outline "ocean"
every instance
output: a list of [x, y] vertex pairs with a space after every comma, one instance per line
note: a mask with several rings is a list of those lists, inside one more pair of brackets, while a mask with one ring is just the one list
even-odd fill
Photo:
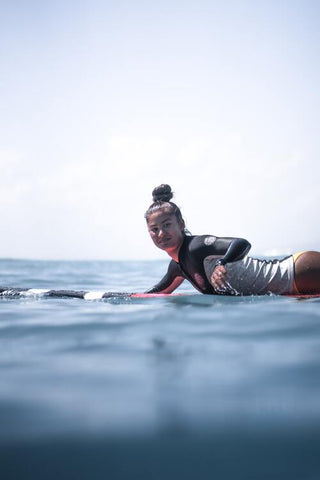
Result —
[[[0, 298], [0, 473], [4, 480], [52, 479], [169, 480], [173, 479], [320, 480], [320, 299], [299, 300], [281, 296], [241, 297], [202, 296], [185, 282], [178, 291], [186, 295], [161, 298], [117, 298], [102, 300], [86, 300], [74, 298], [47, 298], [40, 295]], [[167, 261], [34, 261], [3, 259], [0, 263], [0, 286], [26, 288], [142, 292], [157, 282], [166, 271]]]

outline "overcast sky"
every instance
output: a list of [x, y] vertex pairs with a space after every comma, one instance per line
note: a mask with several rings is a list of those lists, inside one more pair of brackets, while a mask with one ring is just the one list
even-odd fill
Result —
[[219, 0], [158, 0], [105, 0], [10, 1], [0, 3], [0, 86], [1, 104], [0, 127], [0, 167], [1, 257], [81, 259], [124, 259], [166, 258], [165, 254], [155, 248], [148, 236], [143, 215], [151, 201], [151, 190], [159, 183], [170, 183], [176, 194], [175, 198], [192, 233], [246, 237], [253, 244], [252, 253], [287, 253], [304, 249], [320, 249], [320, 161], [320, 2], [308, 0]]

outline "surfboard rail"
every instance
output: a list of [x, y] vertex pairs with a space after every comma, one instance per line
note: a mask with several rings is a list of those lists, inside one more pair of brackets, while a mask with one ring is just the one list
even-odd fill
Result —
[[0, 287], [0, 297], [23, 297], [40, 296], [45, 297], [68, 298], [76, 298], [88, 300], [110, 299], [115, 298], [144, 298], [180, 296], [186, 294], [180, 293], [165, 294], [163, 293], [149, 293], [127, 292], [99, 291], [95, 291], [60, 289], [57, 290], [53, 289], [24, 288]]

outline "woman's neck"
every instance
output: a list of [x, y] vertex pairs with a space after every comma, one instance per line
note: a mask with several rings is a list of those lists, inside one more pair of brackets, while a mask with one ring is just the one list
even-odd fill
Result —
[[185, 238], [185, 236], [184, 236], [179, 246], [175, 249], [171, 251], [167, 251], [167, 253], [175, 262], [179, 263], [179, 254], [181, 247], [184, 242]]
[[178, 263], [179, 263], [179, 250], [175, 252], [167, 252], [168, 254], [172, 259]]

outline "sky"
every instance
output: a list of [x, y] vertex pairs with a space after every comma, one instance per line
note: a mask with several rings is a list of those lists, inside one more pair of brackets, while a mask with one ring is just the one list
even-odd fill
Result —
[[252, 243], [252, 254], [285, 254], [308, 249], [320, 249], [319, 207], [320, 203], [320, 61], [320, 2], [310, 0], [200, 0], [196, 2], [187, 0], [78, 0], [38, 1], [13, 0], [0, 3], [0, 213], [1, 257], [48, 259], [165, 259], [167, 254], [155, 248], [148, 235], [143, 215], [152, 201], [151, 192], [160, 183], [169, 183], [175, 193], [174, 200], [181, 209], [188, 228], [193, 234], [244, 237]]

